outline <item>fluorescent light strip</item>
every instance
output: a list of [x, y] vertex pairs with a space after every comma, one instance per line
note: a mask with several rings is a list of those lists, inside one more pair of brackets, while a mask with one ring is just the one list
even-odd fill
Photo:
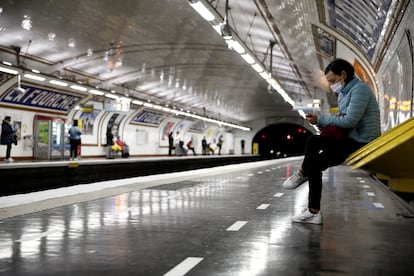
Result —
[[115, 95], [110, 93], [106, 93], [105, 96], [105, 97], [117, 100], [119, 100], [118, 96]]
[[241, 57], [249, 64], [254, 64], [255, 62], [254, 58], [249, 54], [247, 52], [246, 54], [242, 54]]
[[137, 100], [133, 100], [132, 102], [133, 104], [142, 105], [144, 104], [144, 102]]
[[35, 80], [40, 81], [44, 81], [47, 79], [45, 78], [37, 75], [29, 74], [25, 74], [24, 77], [26, 78]]
[[7, 68], [1, 67], [0, 66], [0, 71], [6, 73], [17, 75], [19, 72], [15, 70]]
[[5, 65], [12, 66], [12, 63], [5, 61], [1, 62]]
[[192, 7], [206, 20], [208, 21], [212, 21], [216, 18], [215, 17], [202, 2], [198, 1], [196, 2], [189, 2]]
[[82, 91], [84, 92], [87, 91], [87, 88], [77, 85], [72, 85], [69, 87], [75, 90]]
[[304, 118], [306, 118], [306, 115], [304, 111], [300, 109], [300, 110], [297, 111], [300, 115], [301, 116]]
[[[268, 81], [269, 84], [283, 97], [285, 101], [294, 106], [294, 102], [285, 91], [284, 91], [276, 80], [272, 79], [271, 74], [265, 71], [261, 65], [257, 63], [254, 57], [248, 53], [245, 53], [246, 50], [243, 45], [236, 40], [226, 41], [229, 46], [234, 50], [239, 53], [246, 62], [251, 65], [256, 72], [260, 73], [261, 77]], [[210, 22], [215, 31], [220, 35], [222, 35], [221, 31], [220, 24], [216, 24], [210, 21], [215, 20], [215, 16], [201, 1], [193, 0], [189, 0], [190, 5], [205, 19]]]
[[146, 108], [147, 107], [152, 108], [154, 105], [150, 103], [147, 102], [143, 104]]
[[56, 80], [50, 80], [49, 83], [60, 86], [65, 87], [69, 85], [65, 82]]
[[104, 95], [105, 93], [101, 91], [93, 89], [91, 89], [88, 91], [92, 94], [99, 95]]
[[244, 47], [237, 41], [232, 39], [228, 40], [226, 40], [226, 43], [235, 51], [240, 54], [243, 54], [245, 51]]
[[251, 65], [254, 70], [259, 73], [263, 71], [263, 69], [261, 65], [256, 63]]
[[270, 73], [269, 73], [265, 71], [262, 72], [258, 74], [264, 79], [267, 80], [271, 78], [271, 77]]

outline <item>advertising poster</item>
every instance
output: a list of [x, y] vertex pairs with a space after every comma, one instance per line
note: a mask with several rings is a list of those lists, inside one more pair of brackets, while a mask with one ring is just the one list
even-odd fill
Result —
[[359, 1], [358, 5], [350, 1], [325, 0], [325, 4], [328, 10], [328, 16], [329, 24], [338, 31], [348, 36], [357, 44], [370, 60], [372, 60], [379, 41], [380, 35], [383, 29], [386, 18], [392, 2], [392, 0], [368, 1]]
[[382, 130], [385, 131], [401, 123], [410, 118], [410, 114], [413, 107], [412, 98], [412, 87], [413, 67], [409, 44], [406, 36], [404, 36], [401, 41], [386, 67], [381, 77], [383, 92], [383, 96], [379, 98], [382, 112]]
[[101, 111], [102, 110], [93, 109], [92, 111], [84, 112], [83, 111], [80, 115], [80, 119], [82, 119], [82, 129], [83, 135], [93, 135], [93, 127], [95, 123], [95, 121], [98, 115]]
[[145, 125], [149, 126], [158, 127], [168, 116], [169, 115], [163, 113], [147, 110], [146, 111], [145, 109], [140, 111], [132, 118], [131, 123], [132, 124]]
[[179, 121], [179, 119], [173, 118], [172, 118], [168, 120], [167, 121], [161, 129], [160, 127], [160, 135], [159, 146], [162, 147], [167, 147], [169, 146], [169, 142], [168, 137], [170, 132], [173, 132], [173, 136], [175, 136], [174, 128]]

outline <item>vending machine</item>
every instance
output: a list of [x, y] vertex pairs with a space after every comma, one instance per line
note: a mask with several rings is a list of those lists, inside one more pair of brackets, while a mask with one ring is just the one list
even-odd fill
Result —
[[33, 154], [35, 160], [62, 160], [69, 156], [69, 144], [67, 135], [70, 125], [67, 121], [67, 119], [62, 118], [45, 116], [41, 115], [35, 115], [34, 122], [34, 139]]

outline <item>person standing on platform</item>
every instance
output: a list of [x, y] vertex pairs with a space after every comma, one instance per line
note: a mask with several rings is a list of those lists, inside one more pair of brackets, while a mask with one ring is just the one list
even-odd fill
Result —
[[172, 152], [174, 149], [174, 142], [173, 131], [170, 131], [169, 136], [168, 134], [169, 150], [168, 155], [171, 156], [172, 156]]
[[112, 154], [112, 147], [114, 144], [114, 140], [113, 142], [114, 136], [112, 132], [112, 128], [110, 127], [107, 128], [106, 137], [107, 153], [106, 158], [108, 159], [112, 159], [114, 158]]
[[79, 127], [78, 126], [78, 120], [74, 120], [73, 123], [72, 127], [69, 129], [70, 145], [70, 160], [73, 160], [78, 158], [78, 146], [80, 145], [81, 141], [81, 137], [82, 133]]
[[182, 156], [184, 154], [182, 150], [181, 151], [181, 146], [180, 144], [181, 140], [181, 136], [178, 130], [176, 133], [175, 139], [174, 137], [175, 152], [177, 156]]
[[322, 184], [322, 172], [328, 168], [343, 163], [346, 159], [348, 155], [370, 142], [381, 135], [380, 124], [380, 110], [375, 96], [369, 87], [354, 75], [355, 72], [353, 66], [348, 62], [342, 59], [337, 59], [330, 63], [325, 70], [325, 76], [333, 92], [338, 94], [338, 107], [340, 116], [336, 115], [319, 115], [308, 113], [306, 119], [311, 124], [315, 124], [321, 127], [334, 126], [340, 129], [347, 129], [346, 135], [340, 139], [332, 136], [314, 135], [309, 137], [306, 145], [304, 159], [300, 169], [291, 176], [283, 183], [283, 187], [287, 189], [293, 189], [305, 182], [309, 180], [309, 186], [308, 207], [301, 213], [291, 218], [293, 222], [318, 224], [322, 224], [321, 206]]
[[207, 155], [207, 149], [208, 145], [206, 139], [205, 135], [204, 137], [203, 135], [202, 144], [202, 155]]
[[2, 124], [1, 134], [0, 141], [2, 145], [6, 145], [6, 151], [5, 162], [14, 162], [14, 159], [11, 158], [11, 152], [12, 144], [17, 138], [15, 132], [15, 131], [11, 125], [11, 118], [10, 116], [6, 116], [3, 121]]
[[217, 142], [218, 150], [218, 155], [221, 155], [221, 151], [223, 143], [224, 142], [223, 135], [220, 135], [218, 139], [218, 144]]
[[244, 154], [245, 148], [245, 141], [243, 138], [241, 141], [241, 153]]

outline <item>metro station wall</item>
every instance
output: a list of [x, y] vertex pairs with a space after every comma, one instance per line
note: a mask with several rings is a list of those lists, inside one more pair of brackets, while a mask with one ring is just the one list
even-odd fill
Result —
[[[33, 134], [33, 116], [34, 116], [33, 112], [22, 110], [10, 109], [1, 107], [0, 110], [0, 121], [2, 122], [5, 116], [11, 116], [13, 126], [19, 125], [20, 131], [20, 136], [18, 139], [18, 145], [12, 145], [12, 153], [11, 151], [12, 156], [22, 156], [31, 158], [33, 155], [32, 145], [31, 144], [29, 138], [32, 138]], [[3, 157], [5, 156], [6, 146], [0, 145], [0, 156]], [[26, 137], [26, 139], [22, 138]]]
[[[174, 120], [176, 121], [177, 126], [182, 126], [181, 131], [181, 137], [185, 144], [192, 138], [196, 154], [202, 154], [202, 149], [201, 142], [204, 136], [214, 149], [219, 136], [224, 135], [224, 143], [222, 149], [222, 154], [241, 154], [241, 140], [245, 140], [245, 153], [251, 153], [251, 140], [254, 135], [252, 132], [239, 131], [232, 129], [226, 129], [214, 124], [206, 124], [202, 129], [196, 130], [192, 129], [194, 122], [187, 121], [180, 117], [175, 117], [171, 115], [158, 126], [154, 127], [134, 124], [130, 122], [137, 110], [133, 110], [119, 116], [124, 116], [118, 127], [120, 138], [129, 145], [131, 156], [147, 156], [168, 155], [168, 141], [161, 141], [161, 133], [167, 121]], [[101, 104], [94, 102], [90, 102], [86, 104], [94, 107], [87, 120], [85, 114], [80, 110], [72, 110], [67, 116], [13, 108], [0, 107], [0, 121], [6, 116], [12, 116], [12, 123], [17, 125], [20, 130], [20, 139], [17, 146], [13, 145], [12, 150], [12, 157], [29, 160], [33, 158], [33, 149], [31, 145], [34, 135], [33, 123], [35, 115], [41, 115], [58, 118], [65, 120], [71, 125], [73, 119], [82, 119], [82, 157], [101, 157], [105, 156], [106, 150], [106, 127], [115, 112], [105, 112]], [[0, 146], [0, 158], [4, 157], [6, 148], [5, 146]], [[23, 137], [31, 138], [24, 141]], [[174, 134], [177, 129], [173, 128]], [[191, 151], [188, 155], [192, 155]]]
[[[410, 118], [412, 116], [414, 105], [413, 100], [413, 73], [414, 67], [412, 56], [412, 45], [414, 38], [414, 18], [412, 15], [414, 11], [414, 1], [410, 1], [404, 16], [394, 36], [378, 70], [377, 79], [379, 90], [380, 98], [379, 105], [380, 103], [382, 131], [385, 131], [398, 125]], [[407, 30], [410, 34], [410, 36], [407, 35]]]

